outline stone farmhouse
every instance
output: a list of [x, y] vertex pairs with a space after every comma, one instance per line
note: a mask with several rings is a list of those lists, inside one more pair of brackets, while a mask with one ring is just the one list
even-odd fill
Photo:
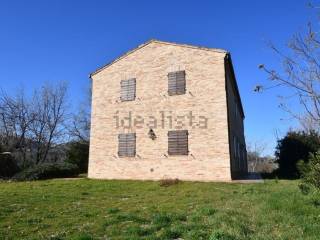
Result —
[[89, 178], [104, 179], [126, 179], [155, 180], [177, 178], [181, 180], [200, 181], [229, 181], [247, 173], [247, 165], [246, 146], [244, 134], [244, 113], [232, 63], [230, 53], [224, 50], [186, 45], [154, 40], [150, 40], [95, 71], [89, 76], [92, 80], [92, 114], [89, 165], [88, 174]]

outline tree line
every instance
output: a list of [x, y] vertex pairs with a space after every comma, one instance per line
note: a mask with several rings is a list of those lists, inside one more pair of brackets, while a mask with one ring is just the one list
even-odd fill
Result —
[[[79, 145], [85, 146], [82, 150], [88, 151], [90, 126], [90, 94], [88, 94], [88, 99], [79, 105], [77, 111], [72, 113], [68, 96], [68, 85], [64, 82], [60, 82], [56, 84], [45, 84], [40, 88], [33, 91], [32, 94], [26, 94], [24, 90], [20, 90], [11, 95], [2, 89], [0, 92], [0, 150], [2, 156], [11, 156], [21, 170], [37, 165], [48, 163], [61, 162], [65, 161], [67, 157], [72, 158], [71, 150], [75, 151], [74, 146]], [[78, 161], [74, 160], [75, 164]], [[86, 153], [86, 159], [88, 154]]]

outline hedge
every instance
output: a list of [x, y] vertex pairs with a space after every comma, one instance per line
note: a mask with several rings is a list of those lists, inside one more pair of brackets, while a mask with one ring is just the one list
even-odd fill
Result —
[[27, 168], [18, 173], [13, 176], [13, 180], [22, 181], [41, 180], [48, 179], [57, 178], [76, 177], [79, 173], [79, 169], [77, 165], [69, 163], [64, 162], [62, 163], [46, 163]]

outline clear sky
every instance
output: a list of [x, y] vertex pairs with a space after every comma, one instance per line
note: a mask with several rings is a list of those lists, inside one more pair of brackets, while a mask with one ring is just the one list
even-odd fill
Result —
[[276, 142], [275, 131], [284, 132], [295, 123], [287, 119], [283, 112], [277, 108], [278, 102], [276, 97], [284, 90], [278, 89], [261, 94], [254, 94], [253, 89], [256, 83], [265, 82], [266, 76], [256, 67], [261, 63], [270, 66], [277, 66], [277, 59], [266, 43], [271, 40], [278, 46], [283, 47], [292, 34], [304, 29], [315, 13], [307, 7], [307, 1], [278, 0], [260, 1], [252, 0], [234, 1], [189, 1], [185, 0], [139, 1], [67, 0], [20, 0], [0, 0], [0, 87], [11, 93], [20, 86], [30, 90], [40, 86], [45, 82], [68, 81], [70, 90], [69, 95], [75, 107], [83, 98], [89, 82], [88, 75], [98, 67], [112, 60], [127, 51], [152, 38], [163, 40], [225, 49], [231, 52], [236, 75], [245, 111], [245, 132], [248, 143], [257, 141], [267, 143], [267, 153], [273, 153]]

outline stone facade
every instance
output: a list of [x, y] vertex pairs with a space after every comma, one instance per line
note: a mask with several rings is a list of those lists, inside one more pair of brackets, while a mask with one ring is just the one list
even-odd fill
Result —
[[[233, 175], [246, 171], [246, 158], [234, 159], [238, 157], [233, 151], [233, 139], [235, 134], [239, 142], [245, 147], [243, 124], [244, 117], [241, 102], [235, 80], [229, 54], [225, 50], [202, 48], [153, 40], [144, 44], [91, 74], [92, 84], [92, 118], [88, 177], [92, 178], [107, 179], [125, 179], [156, 180], [168, 178], [177, 178], [182, 180], [203, 181], [230, 181]], [[189, 155], [174, 156], [168, 155], [168, 131], [176, 129], [188, 130], [189, 150]], [[186, 74], [186, 93], [182, 95], [168, 96], [168, 72], [184, 70]], [[136, 133], [136, 157], [118, 157], [118, 137], [119, 133]], [[136, 97], [134, 101], [121, 102], [120, 97], [120, 81], [132, 78], [136, 78]], [[150, 128], [155, 133], [156, 139], [151, 139], [149, 135]], [[238, 116], [234, 115], [236, 108]]]

